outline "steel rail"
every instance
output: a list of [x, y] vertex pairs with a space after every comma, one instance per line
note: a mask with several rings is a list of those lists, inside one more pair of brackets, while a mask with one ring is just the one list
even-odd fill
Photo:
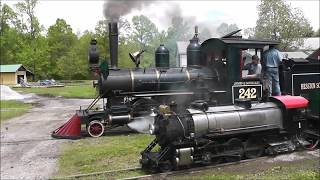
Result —
[[131, 168], [115, 170], [104, 171], [88, 173], [84, 174], [80, 174], [67, 176], [61, 177], [51, 178], [49, 178], [53, 180], [66, 179], [74, 179], [87, 177], [100, 175], [113, 174], [122, 172], [126, 172], [142, 170], [142, 168], [140, 167], [135, 167]]
[[[189, 173], [200, 172], [204, 170], [222, 167], [232, 165], [250, 162], [253, 161], [262, 160], [260, 159], [265, 159], [268, 157], [258, 157], [260, 158], [242, 160], [240, 161], [225, 163], [214, 165], [205, 166], [192, 168], [188, 169], [179, 170], [161, 173], [150, 174], [139, 176], [125, 178], [121, 178], [121, 180], [126, 180], [145, 179], [163, 179], [167, 177], [168, 176], [176, 175]], [[80, 178], [91, 177], [101, 175], [113, 174], [117, 173], [135, 171], [142, 170], [142, 168], [140, 167], [134, 167], [132, 168], [106, 171], [94, 172], [85, 174], [81, 174], [66, 176], [62, 177], [50, 178], [51, 179], [57, 180], [62, 179], [76, 179]]]
[[221, 164], [211, 165], [199, 167], [192, 168], [174, 171], [167, 172], [161, 173], [151, 174], [139, 176], [124, 178], [120, 179], [123, 180], [127, 180], [146, 179], [166, 179], [167, 176], [169, 176], [183, 174], [189, 174], [197, 172], [200, 172], [204, 170], [211, 169], [228, 166], [231, 165], [246, 163], [263, 159], [264, 159], [268, 158], [265, 156], [263, 157], [261, 157], [252, 159], [248, 159], [239, 161], [223, 163]]

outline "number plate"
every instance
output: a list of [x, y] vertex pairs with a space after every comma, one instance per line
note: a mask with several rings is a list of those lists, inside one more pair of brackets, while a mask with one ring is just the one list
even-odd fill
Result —
[[260, 82], [235, 82], [233, 86], [232, 87], [232, 96], [233, 104], [235, 99], [250, 99], [253, 101], [258, 101], [261, 99], [262, 95], [262, 86]]

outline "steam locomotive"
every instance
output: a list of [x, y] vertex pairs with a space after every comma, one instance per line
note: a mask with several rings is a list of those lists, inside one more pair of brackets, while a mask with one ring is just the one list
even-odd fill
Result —
[[[179, 113], [171, 107], [164, 105], [160, 106], [158, 114], [155, 118], [155, 122], [150, 128], [150, 134], [157, 136], [142, 153], [141, 164], [144, 169], [155, 171], [165, 171], [197, 165], [204, 165], [226, 161], [235, 161], [247, 158], [255, 158], [260, 156], [265, 153], [273, 155], [286, 152], [291, 152], [298, 148], [306, 146], [308, 142], [299, 138], [306, 121], [301, 112], [307, 106], [308, 102], [305, 98], [298, 96], [279, 96], [270, 98], [270, 102], [258, 103], [252, 103], [248, 99], [236, 100], [235, 105], [221, 106], [209, 106], [203, 101], [199, 101], [191, 103], [184, 113]], [[157, 144], [161, 147], [159, 151], [151, 151]]]
[[[118, 68], [118, 32], [117, 23], [111, 21], [108, 25], [109, 29], [109, 37], [110, 57], [111, 67], [104, 61], [101, 62], [96, 40], [90, 41], [89, 56], [89, 69], [98, 76], [98, 81], [93, 84], [98, 90], [98, 95], [94, 101], [85, 109], [81, 109], [77, 111], [77, 115], [80, 119], [81, 125], [81, 129], [87, 132], [91, 137], [98, 137], [102, 135], [106, 129], [110, 129], [118, 126], [129, 125], [135, 121], [144, 120], [151, 120], [144, 130], [148, 131], [159, 105], [164, 104], [174, 107], [177, 112], [182, 112], [193, 102], [203, 101], [209, 106], [224, 106], [234, 104], [237, 99], [249, 99], [253, 102], [260, 102], [266, 99], [264, 84], [260, 78], [245, 78], [243, 69], [246, 52], [250, 51], [261, 57], [264, 48], [271, 45], [276, 45], [280, 43], [276, 41], [244, 39], [235, 35], [238, 31], [233, 32], [223, 37], [209, 39], [200, 44], [196, 27], [195, 34], [187, 48], [187, 67], [169, 67], [169, 51], [162, 45], [155, 51], [155, 61], [156, 67], [152, 68], [143, 68], [139, 67], [142, 51], [128, 54], [137, 67], [130, 69], [124, 68], [122, 69]], [[282, 71], [284, 82], [293, 72], [291, 67], [298, 66], [294, 63], [290, 63]], [[103, 101], [103, 110], [98, 110], [93, 107], [101, 98]], [[316, 130], [314, 138], [319, 136], [316, 126], [319, 121], [317, 120], [315, 125], [311, 126]], [[281, 84], [284, 87], [291, 87], [291, 84]], [[290, 93], [288, 88], [284, 92]], [[315, 67], [320, 67], [318, 62]], [[304, 79], [307, 83], [310, 80]], [[320, 73], [316, 70], [315, 74]], [[315, 93], [319, 93], [317, 89]]]

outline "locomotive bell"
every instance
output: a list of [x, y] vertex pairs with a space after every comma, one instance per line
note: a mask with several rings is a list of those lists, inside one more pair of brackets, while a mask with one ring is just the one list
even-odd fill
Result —
[[156, 67], [160, 67], [167, 68], [169, 67], [169, 50], [163, 45], [165, 44], [160, 44], [160, 45], [155, 52], [155, 63]]

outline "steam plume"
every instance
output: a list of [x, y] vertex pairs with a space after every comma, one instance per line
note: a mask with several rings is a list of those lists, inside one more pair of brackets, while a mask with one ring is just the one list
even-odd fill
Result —
[[106, 0], [104, 4], [104, 6], [103, 10], [105, 18], [110, 19], [113, 21], [118, 21], [120, 17], [130, 13], [133, 10], [138, 9], [136, 10], [140, 10], [145, 6], [147, 6], [155, 2], [156, 1], [150, 0]]

